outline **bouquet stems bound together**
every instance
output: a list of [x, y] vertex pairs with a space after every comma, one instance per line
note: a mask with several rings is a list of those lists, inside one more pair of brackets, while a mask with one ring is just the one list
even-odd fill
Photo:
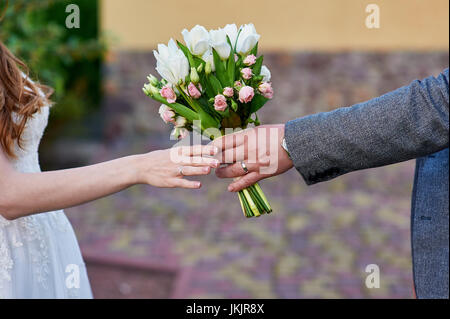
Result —
[[[189, 31], [185, 29], [182, 32], [184, 43], [170, 39], [168, 45], [160, 44], [154, 54], [157, 61], [156, 69], [163, 79], [159, 80], [152, 75], [148, 76], [149, 83], [145, 84], [143, 90], [146, 95], [163, 104], [158, 111], [164, 122], [173, 124], [172, 138], [180, 139], [185, 137], [198, 125], [202, 134], [212, 140], [224, 134], [227, 129], [244, 129], [251, 125], [260, 125], [256, 112], [264, 106], [267, 101], [273, 97], [273, 91], [270, 79], [271, 75], [269, 69], [263, 65], [263, 56], [258, 56], [258, 45], [260, 37], [252, 23], [238, 28], [233, 24], [220, 29], [209, 31], [198, 25]], [[250, 217], [272, 212], [269, 202], [257, 183], [237, 193], [245, 216]]]

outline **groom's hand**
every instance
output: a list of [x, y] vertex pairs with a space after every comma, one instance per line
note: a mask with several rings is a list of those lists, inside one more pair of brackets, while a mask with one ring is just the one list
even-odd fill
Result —
[[[287, 153], [281, 145], [284, 137], [284, 123], [277, 125], [267, 125], [245, 130], [240, 132], [224, 136], [214, 141], [213, 144], [223, 151], [218, 154], [220, 162], [229, 165], [216, 169], [216, 175], [220, 178], [236, 178], [234, 182], [229, 185], [228, 190], [232, 192], [236, 192], [248, 187], [262, 179], [281, 174], [293, 167], [293, 164]], [[248, 172], [244, 171], [246, 166]]]

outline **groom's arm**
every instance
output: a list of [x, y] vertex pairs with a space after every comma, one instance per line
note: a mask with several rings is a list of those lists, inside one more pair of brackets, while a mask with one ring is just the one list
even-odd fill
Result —
[[[249, 186], [262, 179], [284, 173], [294, 165], [304, 178], [308, 185], [328, 180], [352, 171], [386, 165], [419, 157], [437, 152], [449, 146], [449, 72], [447, 68], [438, 78], [430, 77], [421, 81], [416, 80], [409, 85], [363, 103], [329, 112], [312, 115], [291, 121], [284, 125], [268, 125], [226, 136], [214, 141], [215, 145], [222, 148], [222, 161], [227, 158], [233, 158], [236, 163], [216, 170], [216, 176], [223, 178], [241, 177], [232, 182], [228, 189], [232, 191], [238, 191]], [[267, 140], [275, 143], [276, 156], [267, 155], [267, 147], [260, 148], [254, 137], [261, 134], [268, 136]], [[282, 149], [281, 140], [284, 136], [290, 156]], [[275, 169], [269, 173], [261, 171], [268, 164]], [[246, 161], [247, 173], [243, 170], [242, 161]]]
[[449, 70], [447, 69], [437, 77], [430, 77], [421, 81], [417, 80], [406, 86], [369, 101], [346, 108], [341, 108], [331, 112], [312, 115], [288, 122], [285, 127], [285, 138], [290, 155], [294, 165], [304, 178], [307, 184], [312, 184], [328, 180], [352, 171], [386, 165], [419, 157], [437, 152], [449, 146]]

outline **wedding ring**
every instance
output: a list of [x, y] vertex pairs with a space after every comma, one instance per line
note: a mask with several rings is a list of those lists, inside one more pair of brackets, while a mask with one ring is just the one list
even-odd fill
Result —
[[249, 171], [245, 163], [244, 162], [240, 162], [240, 164], [245, 174], [248, 174], [249, 172]]
[[183, 172], [183, 168], [185, 167], [181, 166], [179, 167], [178, 168], [178, 175], [184, 176]]

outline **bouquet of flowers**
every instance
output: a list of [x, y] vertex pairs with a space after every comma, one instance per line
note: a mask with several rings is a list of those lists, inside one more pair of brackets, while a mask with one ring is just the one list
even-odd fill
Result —
[[[252, 23], [237, 28], [233, 23], [221, 29], [208, 31], [203, 27], [198, 25], [189, 31], [185, 29], [182, 33], [185, 43], [176, 42], [171, 38], [167, 46], [160, 43], [154, 53], [157, 63], [156, 69], [163, 79], [159, 80], [152, 75], [148, 76], [149, 83], [145, 84], [143, 90], [146, 95], [162, 104], [159, 111], [164, 122], [173, 124], [172, 138], [180, 139], [186, 137], [189, 131], [197, 129], [205, 136], [211, 139], [218, 137], [217, 130], [221, 136], [226, 133], [226, 129], [246, 128], [252, 124], [256, 126], [260, 124], [256, 113], [274, 95], [270, 80], [271, 75], [269, 69], [263, 65], [263, 56], [258, 56], [258, 44], [260, 37]], [[259, 185], [255, 184], [237, 193], [245, 216], [250, 217], [272, 212], [272, 209]]]

